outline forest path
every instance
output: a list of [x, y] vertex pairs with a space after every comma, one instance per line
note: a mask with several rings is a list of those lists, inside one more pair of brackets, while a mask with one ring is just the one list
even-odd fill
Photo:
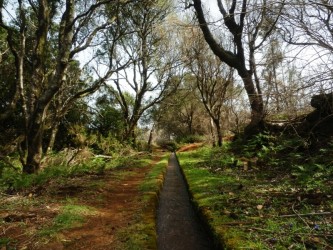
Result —
[[163, 188], [160, 195], [159, 207], [157, 217], [158, 249], [161, 250], [197, 250], [214, 249], [212, 242], [200, 223], [191, 203], [185, 181], [181, 173], [177, 158], [174, 152], [170, 157]]
[[[63, 250], [111, 250], [120, 249], [128, 237], [125, 230], [134, 223], [145, 207], [142, 198], [143, 194], [139, 186], [144, 182], [147, 175], [162, 158], [165, 154], [161, 152], [155, 152], [151, 157], [151, 163], [137, 167], [134, 163], [116, 168], [99, 175], [95, 174], [86, 174], [65, 178], [60, 181], [52, 180], [35, 192], [32, 189], [30, 195], [26, 195], [27, 191], [21, 194], [9, 195], [0, 194], [0, 249]], [[54, 222], [66, 204], [72, 207], [86, 207], [90, 209], [84, 217], [84, 222], [79, 222], [73, 227], [59, 229], [55, 228], [53, 234], [43, 236], [39, 231], [46, 229], [50, 231], [56, 223]]]

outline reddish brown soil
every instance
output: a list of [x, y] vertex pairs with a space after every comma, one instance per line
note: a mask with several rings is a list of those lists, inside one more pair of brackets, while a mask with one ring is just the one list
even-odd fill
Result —
[[[116, 231], [131, 223], [134, 215], [140, 208], [140, 196], [139, 185], [144, 180], [145, 176], [151, 169], [152, 165], [141, 168], [121, 169], [117, 169], [100, 176], [96, 175], [86, 176], [74, 178], [67, 183], [63, 183], [62, 185], [50, 183], [48, 187], [37, 193], [30, 194], [31, 197], [20, 194], [8, 197], [5, 199], [18, 199], [12, 204], [16, 204], [14, 209], [0, 210], [0, 240], [8, 238], [13, 239], [10, 244], [11, 249], [38, 249], [42, 250], [47, 249], [53, 250], [62, 249], [71, 249], [75, 250], [84, 249], [104, 250], [117, 248]], [[36, 235], [36, 229], [52, 223], [55, 216], [59, 213], [59, 209], [63, 203], [67, 198], [74, 199], [76, 204], [85, 205], [94, 208], [95, 213], [89, 217], [87, 221], [81, 226], [61, 232], [51, 239], [46, 239]], [[101, 181], [102, 185], [99, 187], [89, 187], [88, 182]], [[119, 179], [119, 174], [125, 175]], [[24, 205], [26, 201], [32, 204]], [[5, 201], [1, 201], [0, 205], [3, 205]], [[1, 224], [1, 219], [6, 222]], [[23, 205], [18, 205], [21, 201]]]
[[194, 150], [202, 146], [204, 144], [202, 143], [192, 143], [194, 144], [189, 144], [184, 146], [180, 148], [177, 152], [184, 152]]
[[[100, 201], [94, 197], [80, 197], [85, 205], [96, 208], [99, 214], [90, 218], [84, 226], [64, 232], [64, 240], [61, 242], [50, 243], [61, 245], [55, 249], [74, 249], [72, 250], [87, 249], [101, 250], [108, 249], [115, 249], [114, 232], [120, 228], [127, 225], [131, 220], [131, 218], [135, 212], [140, 207], [139, 200], [139, 192], [138, 187], [144, 178], [146, 173], [150, 170], [150, 167], [146, 167], [137, 172], [133, 173], [134, 175], [126, 178], [118, 184], [111, 178], [107, 180], [106, 185], [103, 189], [99, 190], [99, 194], [104, 198]], [[43, 247], [39, 249], [45, 249], [45, 245]]]

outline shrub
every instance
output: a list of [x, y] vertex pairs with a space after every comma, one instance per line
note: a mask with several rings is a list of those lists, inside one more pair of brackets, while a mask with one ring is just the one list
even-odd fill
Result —
[[172, 140], [160, 139], [158, 140], [157, 141], [157, 145], [164, 149], [165, 149], [172, 152], [176, 151], [179, 147], [179, 145], [174, 141]]
[[187, 135], [189, 136], [182, 137], [177, 140], [181, 143], [190, 143], [201, 142], [205, 141], [205, 140], [204, 136], [196, 135]]

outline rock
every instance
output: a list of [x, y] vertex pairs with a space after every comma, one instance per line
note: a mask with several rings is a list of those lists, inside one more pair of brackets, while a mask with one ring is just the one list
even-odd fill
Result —
[[324, 94], [314, 95], [311, 100], [311, 106], [317, 109], [307, 115], [305, 121], [301, 124], [301, 128], [303, 127], [305, 134], [311, 133], [314, 137], [321, 136], [328, 137], [333, 135], [333, 93]]
[[315, 108], [322, 113], [328, 114], [332, 114], [333, 108], [333, 93], [328, 93], [330, 94], [321, 94], [312, 96], [311, 101], [311, 106]]

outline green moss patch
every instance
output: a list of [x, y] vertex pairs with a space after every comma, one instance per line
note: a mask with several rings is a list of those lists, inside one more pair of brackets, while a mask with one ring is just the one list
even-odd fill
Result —
[[90, 207], [73, 203], [72, 201], [69, 201], [69, 203], [60, 208], [60, 211], [58, 215], [53, 219], [52, 224], [45, 227], [38, 232], [39, 235], [44, 236], [51, 236], [59, 232], [64, 230], [69, 229], [80, 226], [86, 221], [86, 217], [90, 215], [94, 215], [95, 213], [94, 209]]

